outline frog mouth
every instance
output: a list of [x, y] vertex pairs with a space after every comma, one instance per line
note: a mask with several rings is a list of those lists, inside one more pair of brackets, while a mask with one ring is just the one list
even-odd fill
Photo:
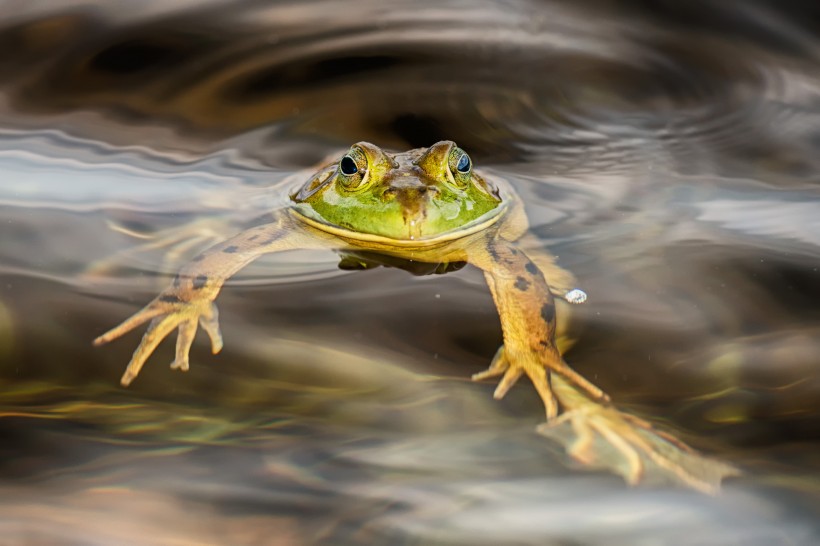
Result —
[[298, 220], [312, 227], [348, 240], [362, 242], [374, 243], [383, 245], [405, 247], [419, 247], [437, 245], [466, 237], [482, 231], [497, 222], [508, 209], [507, 203], [502, 204], [470, 222], [452, 230], [427, 236], [422, 234], [423, 217], [407, 220], [408, 228], [408, 234], [406, 238], [399, 238], [353, 229], [328, 222], [317, 214], [308, 206], [297, 204], [289, 209], [290, 213]]

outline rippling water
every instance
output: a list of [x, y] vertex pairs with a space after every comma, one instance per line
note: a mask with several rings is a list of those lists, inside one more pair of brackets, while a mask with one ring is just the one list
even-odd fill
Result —
[[[82, 1], [0, 3], [0, 427], [0, 544], [816, 544], [820, 539], [820, 373], [820, 28], [814, 3], [722, 2], [396, 1]], [[485, 368], [502, 338], [496, 313], [479, 271], [416, 278], [394, 270], [340, 271], [333, 253], [303, 251], [264, 258], [239, 274], [219, 298], [226, 349], [214, 358], [203, 341], [196, 342], [188, 375], [169, 371], [173, 348], [164, 345], [129, 390], [117, 384], [138, 336], [93, 350], [90, 340], [149, 301], [187, 258], [284, 202], [289, 176], [360, 139], [402, 151], [443, 139], [454, 139], [481, 166], [509, 179], [526, 202], [534, 234], [576, 274], [591, 297], [576, 316], [583, 331], [567, 360], [627, 409], [659, 424], [709, 455], [742, 468], [717, 497], [672, 487], [627, 488], [619, 477], [571, 464], [559, 445], [533, 432], [543, 413], [532, 387], [522, 384], [500, 403], [491, 400], [492, 385], [468, 382], [470, 374]]]

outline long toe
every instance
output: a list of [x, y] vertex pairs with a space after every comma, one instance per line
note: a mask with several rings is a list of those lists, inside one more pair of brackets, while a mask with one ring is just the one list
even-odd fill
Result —
[[218, 319], [218, 310], [215, 303], [211, 303], [208, 309], [200, 317], [199, 321], [201, 326], [211, 340], [212, 353], [215, 354], [219, 353], [223, 347], [223, 340], [220, 329]]

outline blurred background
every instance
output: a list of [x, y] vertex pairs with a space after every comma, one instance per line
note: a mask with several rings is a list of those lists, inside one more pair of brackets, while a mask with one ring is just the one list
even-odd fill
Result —
[[[815, 544], [820, 542], [820, 99], [820, 4], [808, 1], [457, 1], [0, 0], [0, 544], [604, 544]], [[170, 371], [174, 344], [164, 343], [128, 390], [117, 383], [140, 333], [95, 350], [90, 341], [149, 302], [187, 258], [286, 201], [289, 176], [362, 139], [399, 151], [443, 140], [452, 139], [471, 154], [474, 164], [508, 180], [525, 200], [533, 233], [579, 280], [591, 299], [577, 310], [578, 341], [566, 360], [609, 393], [617, 404], [745, 472], [714, 498], [679, 487], [627, 487], [619, 476], [579, 468], [556, 443], [533, 432], [544, 413], [533, 388], [523, 381], [501, 402], [492, 401], [493, 385], [470, 383], [469, 375], [486, 368], [502, 338], [495, 308], [478, 270], [419, 277], [395, 270], [340, 271], [333, 253], [300, 251], [261, 259], [232, 280], [219, 299], [226, 348], [216, 357], [198, 337], [187, 375]]]

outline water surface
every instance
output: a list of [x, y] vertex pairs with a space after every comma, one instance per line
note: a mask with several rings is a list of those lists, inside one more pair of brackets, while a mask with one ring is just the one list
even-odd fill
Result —
[[[819, 540], [820, 298], [820, 45], [814, 4], [787, 9], [770, 2], [611, 3], [542, 1], [174, 2], [2, 2], [0, 82], [0, 542], [6, 544], [814, 544]], [[492, 384], [471, 384], [469, 375], [486, 367], [501, 340], [498, 318], [481, 274], [470, 267], [452, 274], [416, 277], [395, 270], [339, 271], [335, 254], [302, 250], [261, 259], [232, 280], [219, 299], [226, 349], [214, 357], [203, 338], [194, 345], [189, 374], [171, 372], [172, 343], [164, 344], [128, 390], [117, 383], [139, 334], [95, 350], [89, 342], [151, 300], [186, 259], [284, 201], [289, 176], [362, 139], [396, 151], [427, 145], [450, 138], [470, 153], [475, 164], [508, 178], [525, 200], [534, 235], [576, 275], [591, 299], [575, 314], [581, 337], [566, 359], [626, 409], [651, 420], [709, 455], [743, 469], [715, 498], [676, 487], [628, 488], [618, 476], [581, 469], [557, 444], [533, 432], [543, 413], [532, 387], [523, 382], [501, 402], [491, 400]], [[174, 252], [150, 247], [163, 238]]]

